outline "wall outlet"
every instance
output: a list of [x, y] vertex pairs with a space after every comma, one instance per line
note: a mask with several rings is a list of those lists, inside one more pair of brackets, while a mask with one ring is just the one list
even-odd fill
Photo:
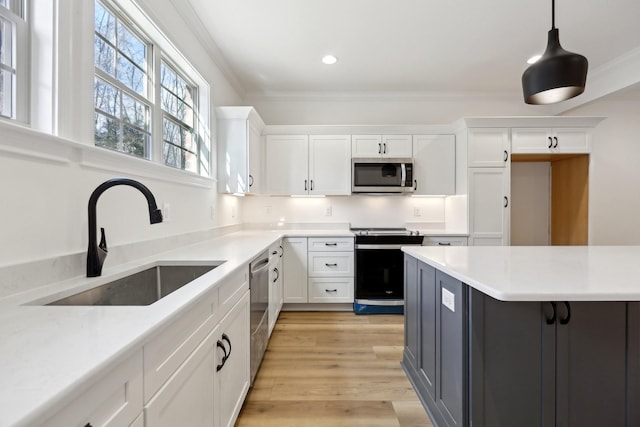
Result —
[[413, 215], [416, 217], [420, 217], [421, 215], [421, 209], [418, 207], [414, 207], [413, 211]]
[[455, 312], [455, 294], [454, 294], [445, 288], [443, 287], [441, 292], [442, 298], [442, 305], [443, 305], [453, 312]]
[[330, 205], [325, 207], [325, 216], [329, 216], [328, 217], [332, 216], [332, 206]]

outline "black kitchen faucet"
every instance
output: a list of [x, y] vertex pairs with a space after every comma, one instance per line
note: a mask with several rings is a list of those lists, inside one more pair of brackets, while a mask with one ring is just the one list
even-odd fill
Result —
[[115, 178], [104, 182], [95, 189], [90, 197], [88, 205], [88, 233], [89, 239], [87, 257], [87, 277], [95, 277], [100, 276], [103, 264], [108, 252], [104, 228], [101, 228], [101, 239], [99, 245], [97, 244], [96, 225], [96, 208], [97, 202], [102, 193], [113, 186], [122, 185], [127, 185], [136, 188], [144, 195], [147, 200], [151, 225], [152, 224], [163, 222], [162, 213], [157, 207], [156, 201], [152, 193], [146, 186], [135, 180], [124, 178]]

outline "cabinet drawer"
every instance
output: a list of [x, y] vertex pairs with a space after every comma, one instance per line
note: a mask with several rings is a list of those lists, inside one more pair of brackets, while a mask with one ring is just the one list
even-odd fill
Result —
[[339, 237], [335, 238], [308, 238], [308, 252], [321, 251], [325, 252], [332, 251], [352, 251], [354, 248], [354, 242], [353, 238], [349, 237]]
[[308, 254], [308, 276], [337, 277], [353, 277], [354, 273], [354, 259], [353, 252], [312, 252]]
[[219, 304], [216, 316], [217, 321], [220, 321], [229, 311], [242, 297], [249, 288], [249, 272], [248, 267], [245, 266], [234, 273], [219, 286]]
[[423, 242], [423, 246], [467, 246], [467, 237], [461, 237], [439, 236], [425, 236]]
[[208, 300], [197, 305], [161, 331], [152, 339], [144, 345], [144, 401], [147, 402], [184, 361], [190, 354], [215, 326], [218, 303], [218, 293], [216, 289]]
[[354, 300], [354, 282], [353, 278], [309, 278], [309, 303], [352, 303]]
[[84, 426], [88, 425], [110, 427], [130, 425], [143, 410], [142, 352], [137, 352], [135, 355], [108, 373], [83, 392], [81, 396], [47, 420], [41, 425], [48, 427]]

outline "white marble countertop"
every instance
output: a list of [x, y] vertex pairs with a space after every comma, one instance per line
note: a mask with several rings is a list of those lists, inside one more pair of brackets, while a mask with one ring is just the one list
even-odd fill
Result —
[[436, 268], [493, 298], [504, 301], [640, 301], [640, 246], [541, 246], [429, 247], [420, 247], [403, 247], [404, 252]]
[[[249, 262], [282, 236], [353, 236], [349, 230], [314, 230], [242, 231], [181, 248], [152, 257], [114, 267], [105, 267], [102, 276], [97, 278], [78, 278], [45, 286], [0, 300], [0, 410], [0, 426], [30, 426], [42, 421], [71, 401], [79, 388], [89, 379], [106, 372], [141, 348], [146, 339], [176, 316], [188, 309], [204, 294], [238, 269], [247, 267]], [[51, 302], [63, 296], [108, 282], [128, 271], [138, 269], [142, 266], [162, 261], [173, 262], [186, 261], [197, 262], [226, 261], [221, 265], [150, 306], [52, 306], [33, 305], [33, 301]]]

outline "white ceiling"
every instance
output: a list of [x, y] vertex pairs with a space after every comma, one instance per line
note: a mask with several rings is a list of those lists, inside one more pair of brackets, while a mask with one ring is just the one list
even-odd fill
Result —
[[[521, 96], [521, 76], [529, 57], [544, 50], [548, 31], [551, 27], [551, 0], [222, 0], [188, 0], [213, 41], [244, 96], [296, 96], [305, 97], [330, 94], [391, 96], [483, 94]], [[620, 57], [633, 53], [640, 58], [640, 0], [556, 0], [556, 25], [564, 48], [584, 55], [589, 59], [590, 73], [606, 77]], [[320, 58], [329, 52], [340, 59], [335, 66], [321, 64]]]

